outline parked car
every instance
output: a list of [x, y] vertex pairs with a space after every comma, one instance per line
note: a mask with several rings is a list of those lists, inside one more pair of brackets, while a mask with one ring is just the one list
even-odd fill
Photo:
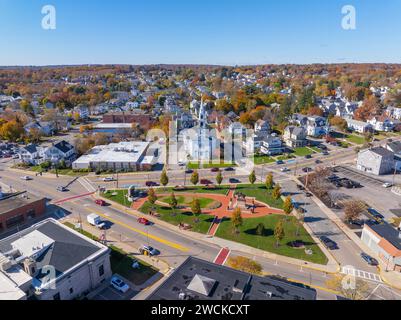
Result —
[[100, 206], [106, 206], [107, 203], [103, 200], [101, 199], [97, 199], [95, 200], [95, 204], [96, 204]]
[[232, 171], [236, 170], [232, 167], [228, 167], [223, 170], [227, 171]]
[[137, 219], [137, 222], [144, 225], [149, 225], [150, 223], [150, 221], [148, 219], [141, 217]]
[[68, 191], [67, 190], [67, 188], [63, 186], [58, 186], [57, 189], [57, 191], [62, 192]]
[[27, 181], [31, 180], [33, 179], [29, 176], [22, 176], [21, 179]]
[[218, 172], [221, 170], [219, 168], [215, 167], [211, 169], [211, 172]]
[[104, 177], [102, 180], [105, 182], [111, 182], [116, 180], [112, 177]]
[[229, 183], [233, 183], [234, 184], [242, 182], [238, 179], [234, 178], [230, 178], [229, 181]]
[[382, 187], [385, 188], [389, 188], [393, 186], [392, 183], [389, 183], [387, 182], [383, 184]]
[[192, 174], [194, 171], [192, 169], [188, 169], [184, 171], [186, 172], [184, 173], [188, 174]]
[[375, 220], [380, 223], [385, 219], [383, 215], [378, 212], [378, 211], [373, 208], [368, 208], [367, 210], [368, 212], [374, 219]]
[[370, 265], [373, 266], [377, 266], [379, 265], [377, 260], [374, 258], [363, 252], [359, 255]]
[[101, 220], [100, 216], [94, 213], [91, 214], [87, 216], [87, 221], [89, 224], [98, 228], [101, 229], [105, 228], [106, 224], [105, 222]]
[[302, 171], [306, 173], [313, 171], [313, 169], [309, 167], [305, 167], [301, 169], [303, 170]]
[[359, 227], [363, 227], [364, 223], [364, 221], [363, 220], [355, 219], [356, 220], [351, 220], [347, 222], [351, 225], [354, 225]]
[[315, 164], [319, 164], [323, 163], [321, 160], [317, 159], [316, 161], [315, 159]]
[[159, 184], [153, 181], [146, 181], [145, 185], [148, 187], [158, 186]]
[[284, 164], [284, 161], [283, 160], [280, 160], [276, 161], [277, 166], [278, 165], [280, 165]]
[[327, 156], [329, 155], [329, 152], [328, 151], [324, 151], [323, 153], [322, 151], [322, 155]]
[[154, 248], [150, 246], [144, 246], [146, 245], [142, 246], [139, 250], [140, 253], [142, 254], [146, 254], [150, 256], [154, 256], [159, 254], [159, 251]]
[[207, 185], [212, 184], [212, 182], [210, 180], [206, 179], [201, 179], [200, 182], [200, 184]]
[[329, 238], [325, 236], [322, 236], [319, 238], [325, 247], [330, 250], [334, 250], [338, 249], [338, 245], [332, 240]]
[[286, 167], [282, 168], [279, 170], [282, 172], [286, 172], [290, 171], [290, 169]]
[[110, 284], [111, 282], [112, 287], [119, 291], [123, 293], [125, 293], [130, 289], [129, 285], [124, 282], [123, 280], [116, 276], [112, 276]]
[[312, 155], [305, 155], [305, 159], [311, 159], [312, 157]]

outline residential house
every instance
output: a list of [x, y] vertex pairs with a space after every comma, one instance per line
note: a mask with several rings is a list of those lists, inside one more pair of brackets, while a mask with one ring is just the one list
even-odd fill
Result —
[[306, 138], [307, 134], [306, 129], [303, 127], [291, 126], [287, 126], [284, 131], [284, 133], [283, 138], [285, 143], [288, 147], [293, 148], [301, 147], [305, 146], [307, 142]]
[[326, 118], [319, 116], [309, 116], [307, 119], [307, 123], [306, 127], [307, 133], [308, 136], [317, 137], [328, 134], [328, 127]]
[[374, 132], [373, 131], [373, 126], [369, 123], [352, 119], [346, 119], [348, 130], [354, 131], [358, 133]]
[[401, 120], [401, 107], [388, 107], [387, 106], [386, 115], [392, 118], [397, 120]]
[[267, 121], [259, 119], [260, 120], [257, 120], [255, 124], [254, 129], [255, 134], [257, 134], [266, 135], [270, 133], [270, 125]]
[[262, 154], [269, 155], [269, 156], [274, 155], [282, 154], [283, 152], [283, 144], [281, 139], [275, 134], [271, 134], [269, 135], [264, 137], [263, 141], [262, 139], [260, 150]]
[[67, 166], [71, 165], [74, 160], [76, 159], [76, 155], [77, 155], [74, 147], [69, 143], [63, 140], [47, 148], [46, 149], [43, 153], [44, 157], [46, 161], [50, 161], [53, 163], [58, 163], [63, 160], [66, 164]]
[[296, 113], [292, 115], [290, 119], [290, 123], [299, 126], [306, 126], [308, 121], [308, 117], [304, 115]]
[[90, 112], [88, 107], [83, 105], [79, 105], [74, 108], [74, 112], [78, 114], [79, 114], [80, 119], [85, 119], [89, 118]]
[[363, 150], [358, 153], [357, 162], [357, 168], [358, 170], [377, 175], [382, 175], [387, 174], [393, 172], [395, 165], [394, 153], [382, 147], [374, 147], [376, 148], [367, 149]]
[[20, 147], [19, 155], [19, 159], [24, 163], [32, 165], [37, 165], [43, 162], [43, 159], [41, 155], [41, 148], [34, 144], [30, 144], [26, 146], [21, 148]]
[[390, 119], [381, 117], [374, 117], [367, 121], [367, 122], [372, 125], [375, 131], [382, 132], [389, 132], [393, 131], [394, 127], [394, 124]]

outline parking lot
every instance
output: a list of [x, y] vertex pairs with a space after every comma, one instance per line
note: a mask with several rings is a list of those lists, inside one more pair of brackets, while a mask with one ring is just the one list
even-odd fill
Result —
[[[356, 170], [345, 167], [336, 167], [336, 175], [341, 178], [346, 178], [359, 183], [363, 186], [360, 188], [353, 188], [349, 189], [342, 187], [337, 190], [343, 197], [343, 199], [338, 200], [339, 203], [348, 201], [352, 199], [361, 201], [365, 203], [370, 207], [375, 209], [383, 215], [386, 220], [398, 216], [397, 211], [401, 206], [401, 197], [398, 196], [391, 192], [391, 188], [384, 188], [383, 186], [384, 180], [366, 175], [355, 171]], [[341, 215], [343, 213], [337, 210], [335, 210]]]
[[105, 287], [98, 292], [91, 300], [109, 300], [113, 301], [118, 300], [130, 300], [136, 295], [137, 295], [139, 291], [134, 291], [135, 286], [130, 283], [129, 284], [127, 280], [123, 280], [130, 285], [130, 289], [125, 293], [123, 293], [117, 290], [109, 284], [110, 282], [107, 283], [110, 285], [105, 285]]

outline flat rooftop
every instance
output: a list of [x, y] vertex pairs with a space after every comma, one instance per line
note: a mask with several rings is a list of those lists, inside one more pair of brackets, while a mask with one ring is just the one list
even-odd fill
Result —
[[176, 300], [180, 299], [191, 300], [316, 300], [316, 291], [310, 288], [272, 277], [264, 277], [256, 276], [243, 272], [193, 257], [189, 257], [186, 261], [173, 272], [167, 280], [148, 297], [149, 300]]
[[400, 232], [396, 229], [390, 225], [386, 224], [381, 224], [379, 225], [369, 225], [369, 226], [372, 230], [392, 244], [393, 246], [399, 250], [401, 250], [401, 243]]
[[118, 143], [114, 143], [107, 145], [97, 146], [93, 148], [86, 154], [77, 159], [75, 163], [111, 162], [121, 162], [138, 163], [145, 153], [149, 145], [149, 142], [122, 142]]
[[50, 265], [54, 267], [56, 272], [57, 277], [63, 274], [75, 266], [86, 260], [97, 253], [107, 249], [106, 247], [89, 239], [69, 228], [52, 219], [47, 219], [0, 241], [0, 252], [21, 267], [25, 258], [30, 258], [34, 260], [39, 271], [35, 278], [40, 279], [46, 274], [42, 271], [42, 267]]
[[3, 198], [0, 199], [0, 215], [11, 211], [20, 207], [22, 207], [29, 204], [37, 201], [43, 199], [25, 191], [23, 192], [19, 192], [11, 194], [3, 194]]

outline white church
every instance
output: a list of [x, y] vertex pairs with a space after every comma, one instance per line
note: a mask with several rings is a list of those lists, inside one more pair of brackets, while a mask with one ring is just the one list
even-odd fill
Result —
[[203, 101], [202, 100], [197, 115], [197, 119], [198, 125], [193, 128], [183, 131], [184, 135], [183, 142], [184, 140], [184, 148], [191, 161], [208, 162], [214, 160], [219, 161], [220, 157], [220, 144], [218, 139], [217, 139], [215, 130], [209, 130], [208, 121], [208, 113], [205, 108]]

